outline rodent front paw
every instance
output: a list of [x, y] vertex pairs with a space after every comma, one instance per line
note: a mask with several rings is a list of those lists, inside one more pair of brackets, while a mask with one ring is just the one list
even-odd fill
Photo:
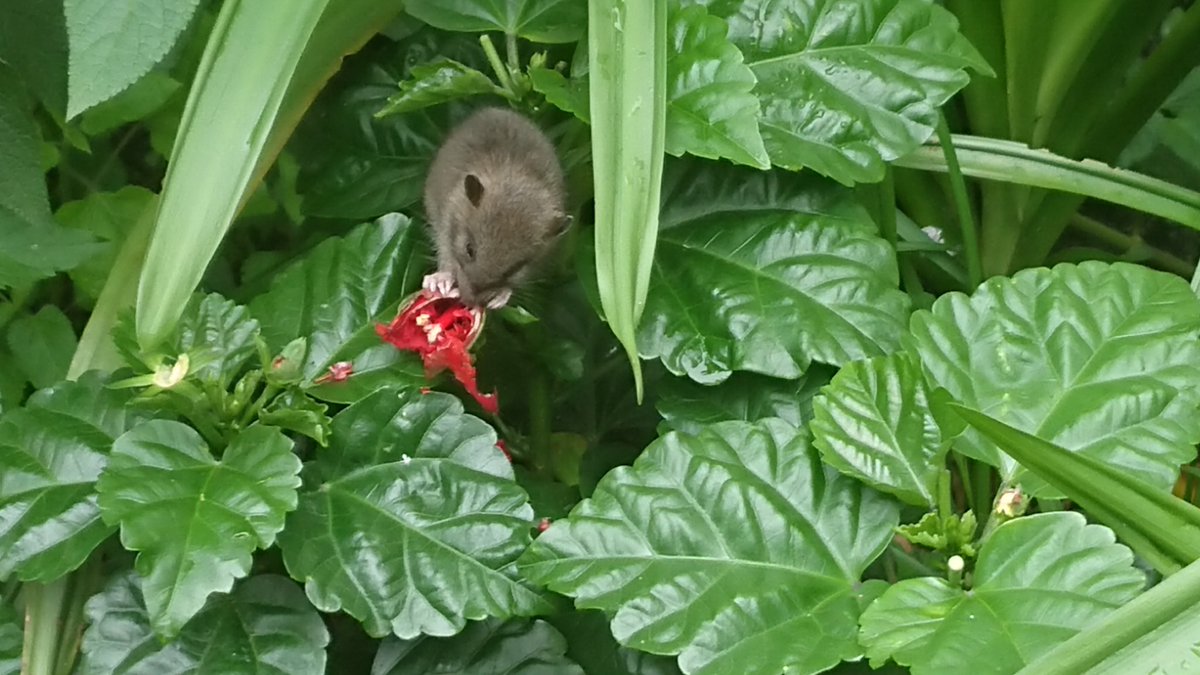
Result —
[[440, 271], [429, 274], [424, 277], [422, 287], [429, 294], [445, 297], [455, 298], [459, 296], [459, 292], [456, 286], [452, 275], [448, 272]]
[[487, 307], [490, 309], [496, 310], [505, 306], [511, 297], [512, 293], [511, 289], [506, 288], [498, 292], [487, 303]]

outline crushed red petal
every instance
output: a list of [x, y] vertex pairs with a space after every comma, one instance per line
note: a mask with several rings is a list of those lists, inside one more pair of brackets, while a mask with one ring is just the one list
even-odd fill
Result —
[[278, 356], [273, 359], [272, 364], [272, 368], [275, 370], [279, 370], [285, 364], [285, 360], [282, 356]]
[[322, 384], [331, 382], [338, 383], [346, 381], [353, 373], [353, 363], [344, 361], [335, 363], [329, 367], [329, 372], [314, 381], [315, 384]]
[[475, 369], [472, 365], [468, 342], [475, 326], [475, 320], [469, 309], [455, 298], [430, 297], [420, 292], [409, 305], [388, 325], [376, 325], [376, 332], [382, 339], [400, 350], [416, 352], [422, 359], [426, 378], [431, 379], [442, 371], [448, 369], [485, 411], [495, 415], [498, 411], [498, 402], [495, 394], [482, 394], [478, 388]]
[[504, 439], [497, 440], [496, 446], [503, 453], [510, 463], [514, 460], [510, 452], [507, 448]]
[[549, 528], [551, 523], [551, 519], [547, 517], [541, 519], [537, 527], [539, 533], [543, 533]]
[[431, 393], [432, 390], [428, 387], [421, 387], [419, 390], [422, 395], [426, 395], [430, 393]]

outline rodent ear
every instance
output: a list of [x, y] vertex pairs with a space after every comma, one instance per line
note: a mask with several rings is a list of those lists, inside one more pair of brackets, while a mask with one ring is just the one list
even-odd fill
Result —
[[484, 186], [476, 175], [472, 174], [467, 174], [464, 178], [464, 188], [468, 199], [474, 207], [478, 207], [484, 193]]

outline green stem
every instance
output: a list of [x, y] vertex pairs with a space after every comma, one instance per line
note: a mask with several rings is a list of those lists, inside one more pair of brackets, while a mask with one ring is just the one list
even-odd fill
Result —
[[23, 675], [56, 675], [58, 670], [56, 662], [63, 626], [61, 622], [70, 575], [46, 584], [30, 583], [25, 585], [26, 615], [21, 671]]
[[268, 384], [252, 404], [245, 412], [239, 421], [239, 427], [244, 428], [253, 420], [255, 419], [264, 406], [278, 394], [280, 390], [278, 387]]
[[520, 68], [520, 63], [517, 38], [516, 34], [506, 33], [506, 53], [508, 66], [511, 72], [517, 72]]
[[968, 196], [966, 187], [949, 129], [946, 123], [944, 115], [939, 114], [937, 132], [945, 160], [960, 229], [966, 260], [968, 275], [972, 289], [976, 288], [982, 283], [983, 277], [977, 231]]
[[66, 600], [66, 612], [62, 626], [62, 635], [56, 660], [59, 675], [70, 675], [74, 669], [74, 665], [81, 644], [84, 626], [84, 608], [87, 601], [100, 587], [102, 567], [98, 558], [94, 555], [72, 577]]
[[962, 488], [965, 505], [962, 509], [963, 511], [974, 508], [975, 501], [974, 488], [972, 483], [972, 479], [970, 465], [967, 459], [959, 453], [951, 453], [954, 462], [959, 474], [960, 484]]
[[507, 91], [510, 97], [516, 95], [508, 70], [502, 62], [496, 49], [490, 38], [487, 34], [482, 34], [479, 39], [485, 54], [503, 89]]
[[937, 485], [937, 502], [938, 516], [944, 520], [948, 519], [955, 514], [952, 506], [951, 493], [951, 475], [949, 469], [943, 469], [939, 474]]
[[1140, 250], [1146, 252], [1146, 259], [1162, 269], [1189, 278], [1195, 269], [1193, 265], [1167, 252], [1147, 244], [1140, 237], [1128, 235], [1108, 225], [1079, 213], [1075, 213], [1069, 223], [1072, 228], [1124, 253]]

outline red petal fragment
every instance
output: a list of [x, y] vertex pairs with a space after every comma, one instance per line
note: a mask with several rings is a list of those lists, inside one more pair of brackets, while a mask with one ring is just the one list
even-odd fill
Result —
[[329, 367], [329, 372], [314, 381], [315, 384], [322, 384], [331, 382], [338, 383], [346, 381], [353, 373], [353, 363], [344, 361], [335, 363]]
[[510, 452], [507, 448], [504, 439], [499, 439], [496, 444], [496, 447], [499, 448], [511, 464], [513, 460], [512, 456]]
[[547, 517], [541, 519], [537, 527], [539, 533], [543, 533], [550, 527], [551, 519]]

